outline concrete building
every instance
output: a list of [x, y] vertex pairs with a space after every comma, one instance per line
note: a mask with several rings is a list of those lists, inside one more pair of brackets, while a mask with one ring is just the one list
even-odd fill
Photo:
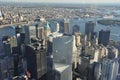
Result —
[[57, 32], [61, 31], [60, 30], [60, 26], [59, 23], [56, 23], [55, 30]]
[[85, 23], [85, 33], [87, 36], [88, 40], [91, 40], [94, 30], [95, 24], [94, 23], [90, 21], [90, 22]]
[[75, 41], [76, 43], [75, 44], [77, 47], [82, 46], [81, 41], [81, 35], [82, 34], [78, 33], [73, 34], [75, 35]]
[[118, 53], [119, 55], [118, 50], [118, 49], [113, 46], [109, 46], [107, 47], [108, 51], [108, 57], [109, 59], [113, 59], [118, 58]]
[[108, 50], [105, 46], [101, 45], [99, 47], [99, 61], [103, 58], [107, 56], [108, 56]]
[[4, 61], [6, 60], [0, 59], [0, 76], [1, 80], [8, 79], [7, 72], [7, 67], [5, 65], [6, 62]]
[[[71, 64], [72, 62], [72, 55], [76, 47], [74, 45], [74, 37], [72, 36], [62, 35], [64, 36], [58, 37], [53, 39], [53, 50], [54, 62], [56, 63], [67, 64]], [[66, 58], [67, 56], [67, 60]]]
[[71, 70], [70, 65], [56, 64], [54, 64], [54, 77], [55, 79], [53, 80], [70, 80], [71, 77], [72, 76], [68, 74], [72, 71]]
[[58, 30], [56, 30], [56, 31], [50, 34], [47, 38], [47, 70], [48, 72], [52, 70], [53, 70], [53, 39], [59, 37], [63, 36], [63, 34], [61, 32], [60, 34]]
[[68, 34], [69, 32], [69, 21], [70, 20], [66, 19], [64, 21], [64, 33]]
[[3, 80], [8, 79], [9, 80], [10, 78], [11, 80], [14, 75], [14, 66], [13, 57], [9, 57], [7, 56], [0, 59], [0, 80]]
[[29, 34], [30, 38], [32, 38], [36, 37], [36, 27], [34, 26], [29, 26]]
[[102, 63], [102, 67], [101, 76], [101, 80], [116, 80], [117, 78], [118, 72], [119, 64], [117, 60], [114, 60], [104, 59]]
[[50, 26], [48, 22], [44, 24], [44, 32], [46, 39], [48, 36], [51, 32]]
[[46, 58], [46, 51], [45, 50], [42, 46], [41, 47], [39, 43], [34, 44], [36, 43], [32, 44], [34, 45], [30, 45], [26, 46], [26, 53], [27, 65], [27, 69], [30, 73], [31, 75], [31, 79], [41, 80], [45, 80], [46, 76], [45, 78], [47, 72], [46, 69], [47, 71]]
[[69, 34], [72, 34], [77, 32], [78, 34], [80, 32], [81, 22], [79, 18], [75, 18], [70, 20], [69, 29]]
[[99, 63], [95, 63], [94, 70], [94, 74], [95, 80], [100, 80], [101, 74], [101, 63], [97, 62]]
[[71, 36], [67, 35], [64, 35], [60, 37], [53, 38], [53, 63], [57, 63], [62, 64], [70, 65], [71, 71], [69, 74], [70, 76], [69, 80], [72, 80], [72, 57], [74, 52], [76, 48], [74, 45], [75, 45], [75, 37], [70, 35]]
[[105, 30], [107, 31], [102, 30], [100, 31], [99, 32], [98, 44], [104, 44], [102, 45], [107, 46], [109, 44], [110, 34], [110, 30]]

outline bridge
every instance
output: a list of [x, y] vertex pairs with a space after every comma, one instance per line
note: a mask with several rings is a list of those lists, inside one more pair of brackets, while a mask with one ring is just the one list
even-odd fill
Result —
[[0, 25], [0, 28], [3, 28], [11, 26], [24, 25], [32, 25], [33, 23], [33, 21], [28, 21], [30, 22], [21, 22], [10, 24]]

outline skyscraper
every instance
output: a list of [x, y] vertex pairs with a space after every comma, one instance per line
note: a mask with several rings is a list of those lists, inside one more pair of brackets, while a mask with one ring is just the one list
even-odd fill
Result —
[[90, 21], [86, 23], [85, 26], [85, 33], [87, 36], [89, 41], [90, 40], [91, 40], [92, 35], [94, 31], [95, 24], [92, 22]]
[[[74, 37], [72, 36], [64, 35], [59, 37], [53, 38], [53, 49], [54, 63], [59, 63], [64, 64], [71, 65], [72, 61], [72, 57], [74, 46], [73, 47], [74, 43], [73, 44], [74, 40]], [[67, 56], [67, 60], [66, 58]]]
[[0, 79], [2, 80], [7, 79], [7, 69], [5, 65], [5, 60], [1, 59], [0, 60]]
[[102, 45], [107, 46], [109, 43], [110, 34], [110, 30], [105, 30], [107, 31], [102, 30], [100, 32], [99, 30], [99, 35], [98, 44], [104, 44]]
[[60, 25], [58, 24], [60, 23], [56, 23], [55, 30], [57, 32], [59, 32]]
[[119, 64], [117, 60], [113, 60], [105, 59], [102, 61], [102, 65], [101, 68], [102, 66], [101, 76], [101, 80], [116, 80], [117, 78], [118, 72]]
[[64, 25], [64, 33], [68, 34], [69, 32], [69, 20], [66, 20], [65, 18]]
[[41, 39], [45, 39], [44, 28], [43, 27], [39, 27], [38, 30], [38, 37]]
[[72, 76], [68, 74], [71, 72], [70, 65], [56, 64], [55, 65], [54, 78], [54, 80], [69, 80], [69, 76]]
[[[13, 57], [10, 57], [6, 56], [1, 58], [0, 57], [0, 62], [1, 72], [0, 72], [2, 75], [3, 76], [0, 75], [1, 76], [0, 79], [1, 80], [8, 79], [8, 80], [12, 79], [12, 78], [14, 75], [14, 68]], [[2, 78], [4, 79], [1, 79]]]
[[74, 40], [75, 42], [75, 37], [70, 35], [65, 35], [61, 36], [58, 37], [54, 38], [53, 39], [53, 63], [57, 64], [55, 63], [69, 65], [70, 66], [69, 70], [70, 69], [69, 75], [70, 75], [68, 78], [68, 80], [72, 80], [72, 59], [73, 53], [75, 49], [75, 48], [74, 44], [75, 46]]
[[22, 32], [22, 27], [21, 26], [17, 26], [16, 28], [15, 26], [15, 33], [17, 34]]
[[46, 54], [45, 49], [43, 49], [42, 45], [41, 47], [39, 43], [33, 43], [35, 44], [26, 46], [26, 52], [27, 64], [27, 68], [31, 75], [32, 80], [33, 79], [40, 80], [46, 80], [44, 79], [40, 79], [43, 78], [44, 75], [45, 77], [46, 71]]
[[83, 22], [82, 23], [79, 17], [74, 17], [74, 18], [69, 20], [70, 24], [69, 22], [69, 34], [72, 34], [82, 32], [79, 30], [83, 30], [81, 28], [83, 25], [82, 26]]
[[3, 41], [3, 43], [5, 54], [6, 56], [10, 56], [11, 54], [11, 44], [9, 42], [5, 41]]
[[51, 32], [50, 26], [48, 22], [46, 24], [45, 22], [44, 28], [44, 32], [46, 38]]

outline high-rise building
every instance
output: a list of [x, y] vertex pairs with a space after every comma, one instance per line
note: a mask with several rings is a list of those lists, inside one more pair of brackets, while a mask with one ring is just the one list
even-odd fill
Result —
[[82, 27], [84, 22], [81, 22], [80, 18], [79, 17], [75, 17], [75, 18], [69, 20], [70, 24], [69, 22], [69, 34], [80, 33], [78, 32], [84, 31], [79, 27]]
[[8, 80], [12, 79], [12, 78], [14, 75], [14, 70], [13, 57], [11, 57], [5, 56], [7, 57], [2, 57], [0, 60], [0, 80], [3, 80], [8, 79]]
[[52, 69], [53, 71], [53, 59], [52, 50], [53, 46], [52, 48], [53, 43], [52, 42], [48, 40], [47, 43], [47, 55], [46, 53], [47, 61], [47, 72], [51, 71]]
[[3, 20], [4, 18], [2, 11], [0, 9], [0, 20]]
[[91, 22], [87, 22], [85, 25], [85, 33], [87, 36], [89, 41], [90, 39], [91, 41], [92, 35], [94, 31], [95, 24], [94, 23], [90, 21]]
[[70, 35], [64, 35], [59, 37], [53, 38], [53, 63], [57, 63], [62, 64], [70, 65], [71, 72], [68, 74], [70, 75], [68, 79], [68, 80], [72, 80], [72, 59], [73, 53], [76, 47], [73, 45], [75, 45], [74, 40], [75, 42], [75, 37]]
[[29, 26], [25, 25], [24, 27], [23, 25], [23, 33], [25, 33], [25, 44], [29, 44], [30, 42], [30, 33]]
[[119, 65], [118, 61], [116, 60], [105, 59], [102, 61], [102, 65], [101, 68], [102, 66], [101, 75], [101, 80], [116, 80], [117, 78]]
[[38, 24], [36, 24], [35, 26], [36, 34], [37, 39], [38, 37]]
[[99, 45], [99, 60], [100, 60], [105, 57], [108, 56], [108, 50], [105, 46], [101, 45]]
[[6, 56], [10, 56], [12, 52], [11, 51], [11, 44], [9, 42], [5, 41], [3, 41], [3, 43], [5, 54]]
[[59, 23], [56, 23], [55, 30], [57, 32], [59, 32], [60, 27]]
[[46, 53], [45, 49], [41, 46], [40, 45], [39, 43], [33, 43], [35, 44], [26, 46], [26, 51], [27, 65], [27, 70], [30, 72], [31, 76], [32, 79], [41, 80], [46, 80], [42, 78], [45, 76], [46, 72]]
[[7, 78], [7, 69], [4, 64], [5, 64], [5, 60], [1, 59], [0, 60], [0, 79], [3, 80], [6, 78]]
[[15, 33], [17, 34], [22, 32], [22, 27], [21, 26], [17, 26], [16, 28], [15, 26]]
[[49, 22], [45, 23], [44, 28], [45, 39], [51, 32], [51, 31], [49, 23], [47, 23]]
[[[74, 42], [75, 38], [74, 40], [75, 37], [74, 36], [64, 35], [60, 37], [53, 38], [53, 51], [54, 63], [58, 63], [71, 65], [72, 61], [72, 55], [75, 48], [74, 44], [75, 46]], [[67, 56], [67, 60], [66, 58]]]
[[29, 33], [30, 39], [36, 37], [36, 27], [34, 26], [29, 26]]
[[97, 62], [98, 63], [94, 63], [94, 74], [95, 80], [100, 80], [101, 72], [101, 63]]
[[76, 33], [75, 36], [75, 42], [77, 43], [75, 43], [77, 47], [80, 46], [81, 46], [81, 34], [80, 33]]
[[38, 37], [43, 40], [45, 39], [44, 28], [43, 27], [39, 27], [38, 30]]
[[69, 32], [69, 20], [66, 20], [65, 18], [64, 25], [64, 33], [68, 34]]
[[70, 65], [56, 64], [53, 66], [55, 67], [54, 72], [54, 79], [52, 80], [69, 80], [69, 76], [72, 76], [68, 74], [71, 72]]
[[87, 71], [86, 74], [86, 79], [89, 80], [95, 80], [94, 71], [94, 64], [90, 64], [86, 70]]
[[53, 70], [53, 39], [59, 37], [63, 36], [63, 34], [56, 31], [52, 33], [48, 36], [47, 45], [47, 72], [51, 72], [49, 71]]
[[99, 35], [98, 44], [104, 44], [102, 45], [107, 46], [109, 44], [110, 34], [110, 30], [105, 30], [107, 31], [102, 30], [100, 32], [99, 30]]
[[[11, 37], [9, 42], [10, 42], [12, 49], [14, 48], [17, 47], [17, 39], [14, 35], [13, 37]], [[12, 50], [12, 51], [13, 51], [14, 50]]]
[[118, 49], [113, 46], [109, 46], [107, 47], [108, 51], [108, 57], [109, 59], [113, 59], [118, 58], [118, 51], [119, 53]]

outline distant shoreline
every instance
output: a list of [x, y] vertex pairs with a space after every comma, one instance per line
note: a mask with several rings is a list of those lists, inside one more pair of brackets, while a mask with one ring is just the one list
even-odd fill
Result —
[[120, 20], [106, 20], [102, 19], [104, 20], [98, 20], [97, 22], [100, 24], [108, 26], [120, 26]]
[[29, 2], [19, 1], [21, 2], [13, 1], [15, 2], [11, 1], [0, 1], [0, 5], [9, 5], [7, 4], [12, 5], [14, 5], [12, 6], [19, 4], [17, 5], [31, 6], [31, 5], [38, 6], [58, 6], [63, 7], [61, 6], [65, 7], [63, 6], [70, 7], [75, 7], [88, 6], [94, 5], [99, 6], [119, 6], [120, 7], [119, 3], [73, 3], [67, 2], [69, 3], [60, 2], [62, 3], [56, 2]]

